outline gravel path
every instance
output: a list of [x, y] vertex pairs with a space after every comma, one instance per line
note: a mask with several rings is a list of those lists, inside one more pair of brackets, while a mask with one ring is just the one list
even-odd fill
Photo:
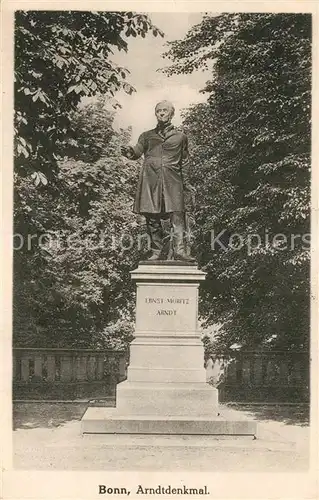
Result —
[[[253, 441], [249, 438], [214, 438], [203, 436], [146, 436], [80, 435], [80, 419], [87, 405], [54, 405], [42, 404], [15, 405], [15, 429], [13, 438], [14, 456], [14, 468], [33, 470], [155, 470], [170, 471], [175, 470], [235, 472], [278, 472], [305, 471], [308, 467], [308, 458], [309, 426], [304, 422], [289, 424], [285, 423], [285, 419], [258, 419], [258, 439]], [[255, 419], [257, 413], [248, 409], [239, 413]], [[235, 418], [239, 410], [232, 410]]]

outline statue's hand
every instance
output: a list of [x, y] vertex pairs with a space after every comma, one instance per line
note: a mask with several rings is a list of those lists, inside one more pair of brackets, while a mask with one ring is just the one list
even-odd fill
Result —
[[122, 146], [121, 149], [121, 154], [126, 157], [130, 159], [131, 157], [132, 159], [133, 155], [132, 148], [128, 146], [129, 147], [125, 146]]

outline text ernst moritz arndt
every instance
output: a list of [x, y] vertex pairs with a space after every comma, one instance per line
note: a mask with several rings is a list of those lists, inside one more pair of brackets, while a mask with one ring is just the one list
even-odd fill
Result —
[[[148, 495], [208, 495], [209, 493], [207, 486], [197, 487], [196, 488], [183, 485], [178, 487], [175, 487], [171, 485], [158, 485], [155, 487], [145, 487], [141, 485], [138, 485], [135, 490], [135, 494]], [[124, 487], [109, 487], [105, 485], [99, 485], [99, 494], [116, 495], [130, 495], [131, 491]]]

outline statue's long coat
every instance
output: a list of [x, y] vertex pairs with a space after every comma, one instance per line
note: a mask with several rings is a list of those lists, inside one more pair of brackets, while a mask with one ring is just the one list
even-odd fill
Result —
[[140, 173], [134, 207], [134, 212], [139, 213], [155, 213], [181, 211], [185, 211], [185, 192], [187, 189], [188, 147], [186, 135], [170, 124], [163, 133], [157, 128], [147, 131], [141, 134], [136, 145], [132, 148], [135, 160], [144, 154], [144, 162]]

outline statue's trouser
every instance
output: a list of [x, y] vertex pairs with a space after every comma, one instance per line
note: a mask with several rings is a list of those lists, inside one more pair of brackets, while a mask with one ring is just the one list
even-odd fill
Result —
[[[164, 247], [168, 248], [171, 235], [164, 233], [161, 221], [163, 214], [144, 214], [146, 218], [147, 231], [150, 237], [151, 243], [151, 250], [153, 255], [161, 256], [164, 252]], [[171, 212], [165, 215], [165, 216], [169, 215], [170, 220], [173, 231], [173, 241], [174, 255], [185, 255], [185, 234], [186, 230], [185, 217], [185, 212]]]

